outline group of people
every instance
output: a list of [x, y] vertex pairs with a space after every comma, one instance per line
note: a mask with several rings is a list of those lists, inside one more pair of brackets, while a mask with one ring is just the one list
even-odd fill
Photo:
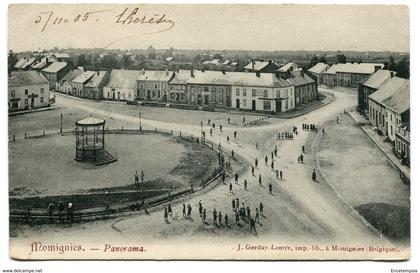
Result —
[[284, 139], [289, 140], [293, 140], [294, 138], [294, 133], [292, 132], [281, 132], [283, 133], [278, 133], [278, 139], [282, 140]]
[[143, 170], [141, 170], [140, 176], [139, 174], [137, 170], [136, 169], [134, 176], [134, 184], [138, 186], [140, 182], [140, 179], [142, 184], [144, 183], [145, 176]]
[[310, 124], [302, 123], [302, 130], [317, 132], [318, 132], [318, 129], [315, 124]]
[[256, 216], [252, 217], [251, 212], [251, 210], [249, 206], [245, 207], [245, 203], [243, 201], [242, 203], [242, 207], [240, 207], [240, 203], [239, 198], [235, 198], [237, 199], [232, 199], [232, 208], [235, 213], [235, 221], [236, 225], [240, 226], [240, 222], [241, 220], [245, 222], [245, 223], [249, 225], [251, 233], [253, 233], [257, 234], [256, 225], [256, 223], [260, 223], [260, 215], [263, 216], [263, 209], [264, 207], [261, 201], [258, 208], [257, 206], [255, 209], [255, 215]]
[[58, 213], [59, 220], [62, 221], [65, 214], [65, 209], [67, 214], [67, 219], [73, 222], [74, 218], [74, 207], [73, 203], [69, 202], [68, 202], [66, 206], [62, 203], [64, 202], [59, 201], [56, 207], [53, 202], [49, 202], [47, 210], [48, 210], [48, 215], [51, 222], [53, 219], [54, 214], [55, 216], [55, 211], [59, 212]]
[[256, 125], [264, 120], [268, 119], [270, 117], [266, 116], [268, 117], [263, 117], [258, 119], [247, 122], [245, 122], [245, 118], [244, 116], [243, 122], [243, 126], [246, 127], [251, 127]]

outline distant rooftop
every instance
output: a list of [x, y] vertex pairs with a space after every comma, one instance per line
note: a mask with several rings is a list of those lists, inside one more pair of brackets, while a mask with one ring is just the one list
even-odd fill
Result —
[[51, 73], [56, 73], [63, 69], [67, 66], [67, 62], [54, 62], [46, 68], [45, 68], [41, 71]]
[[17, 72], [12, 72], [10, 77], [8, 79], [8, 86], [17, 86], [34, 85], [49, 84], [48, 80], [41, 74], [39, 72], [35, 71], [15, 71]]

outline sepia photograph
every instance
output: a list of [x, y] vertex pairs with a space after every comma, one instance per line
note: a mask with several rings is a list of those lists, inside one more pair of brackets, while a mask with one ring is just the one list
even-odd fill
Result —
[[8, 216], [2, 215], [2, 222], [9, 222], [9, 256], [17, 260], [180, 260], [405, 261], [411, 258], [410, 142], [410, 9], [404, 5], [194, 4], [68, 4], [9, 4], [7, 22], [7, 69], [8, 153]]

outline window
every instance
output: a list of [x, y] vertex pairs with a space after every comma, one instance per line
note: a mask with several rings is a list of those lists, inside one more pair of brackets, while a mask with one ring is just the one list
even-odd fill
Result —
[[44, 103], [44, 97], [40, 97], [40, 103]]
[[131, 93], [128, 93], [128, 98], [131, 98]]
[[204, 91], [207, 92], [209, 91], [209, 88], [208, 87], [204, 87]]
[[15, 90], [11, 90], [11, 97], [15, 97]]
[[243, 96], [247, 96], [247, 92], [245, 88], [243, 90]]
[[246, 99], [243, 99], [242, 102], [242, 106], [245, 107], [247, 106]]
[[252, 96], [255, 97], [257, 92], [256, 93], [256, 89], [252, 89]]
[[271, 102], [269, 101], [264, 101], [263, 104], [263, 109], [266, 111], [271, 111]]
[[238, 88], [236, 88], [236, 96], [240, 96], [240, 89]]
[[41, 88], [40, 91], [41, 94], [44, 94], [44, 88]]
[[191, 95], [190, 100], [193, 104], [195, 101], [195, 95]]
[[276, 90], [276, 97], [281, 97], [280, 92], [280, 90]]
[[156, 96], [156, 92], [154, 91], [152, 91], [152, 97], [155, 97]]
[[264, 95], [263, 95], [265, 98], [268, 97], [268, 91], [266, 90], [264, 90]]
[[154, 84], [154, 88], [157, 89], [157, 84]]
[[24, 99], [26, 100], [24, 101], [26, 106], [28, 105], [28, 99]]
[[25, 95], [28, 95], [28, 89], [25, 89]]
[[288, 101], [286, 98], [285, 103], [285, 108], [287, 111], [289, 104], [288, 106]]

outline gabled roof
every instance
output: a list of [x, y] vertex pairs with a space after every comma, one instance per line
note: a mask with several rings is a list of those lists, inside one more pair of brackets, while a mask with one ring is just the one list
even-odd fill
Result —
[[142, 81], [161, 81], [168, 82], [172, 77], [174, 72], [169, 70], [165, 71], [144, 70], [143, 70], [138, 77], [137, 80]]
[[57, 58], [70, 58], [69, 54], [65, 53], [54, 53], [54, 56]]
[[278, 79], [275, 74], [269, 73], [260, 73], [258, 78], [257, 73], [237, 72], [226, 72], [224, 73], [220, 71], [194, 71], [194, 77], [189, 79], [188, 82], [190, 84], [205, 84], [226, 85], [231, 86], [235, 85], [239, 86], [270, 87], [284, 87], [291, 86], [292, 84], [282, 79]]
[[225, 60], [223, 63], [223, 65], [228, 65], [230, 62], [230, 60]]
[[394, 73], [394, 72], [387, 70], [378, 70], [378, 71], [371, 75], [363, 84], [365, 86], [367, 86], [376, 89], [381, 88], [379, 87], [383, 84], [392, 77], [392, 73]]
[[326, 72], [324, 73], [331, 74], [336, 74], [337, 72], [346, 73], [368, 74], [372, 74], [374, 73], [376, 68], [374, 68], [378, 66], [382, 69], [384, 66], [384, 64], [378, 63], [359, 63], [361, 64], [355, 63], [337, 63], [339, 64], [335, 64]]
[[[186, 84], [191, 77], [191, 71], [189, 70], [179, 70], [177, 73], [175, 70], [174, 74], [174, 78], [170, 81], [170, 84]], [[198, 70], [194, 70], [193, 72], [194, 74], [198, 73]]]
[[34, 85], [49, 84], [48, 80], [41, 74], [39, 72], [35, 71], [15, 71], [17, 72], [12, 72], [10, 77], [8, 79], [8, 86], [17, 86]]
[[289, 62], [287, 63], [278, 69], [277, 71], [282, 72], [286, 72], [290, 69], [292, 69], [293, 70], [298, 68], [298, 65], [294, 62]]
[[42, 61], [42, 60], [39, 62], [34, 64], [33, 63], [31, 67], [34, 69], [42, 69], [46, 67], [48, 65], [46, 61]]
[[387, 98], [382, 101], [382, 104], [391, 109], [395, 112], [399, 114], [401, 114], [405, 112], [410, 109], [410, 91], [409, 80], [405, 80], [405, 83], [395, 92], [391, 96]]
[[383, 101], [387, 99], [394, 94], [394, 93], [399, 92], [404, 89], [409, 89], [409, 80], [397, 77], [393, 77], [385, 83], [375, 92], [368, 96], [370, 97], [368, 98], [378, 103], [382, 103]]
[[60, 80], [59, 81], [60, 84], [62, 84], [66, 82], [70, 82], [72, 81], [76, 78], [85, 71], [81, 69], [72, 69]]
[[97, 71], [99, 72], [95, 72], [95, 74], [89, 81], [85, 86], [88, 87], [99, 87], [107, 75], [108, 72], [106, 71]]
[[111, 71], [109, 83], [105, 86], [112, 88], [133, 89], [137, 87], [137, 79], [139, 76], [141, 72], [140, 70], [126, 70], [114, 69]]
[[20, 59], [19, 59], [17, 63], [16, 63], [14, 67], [18, 69], [24, 69], [35, 62], [36, 60], [36, 58], [30, 57], [24, 57]]
[[304, 73], [303, 72], [303, 76], [301, 75], [301, 71], [295, 71], [295, 74], [292, 70], [292, 77], [288, 78], [287, 81], [288, 81], [293, 84], [293, 85], [298, 86], [315, 83], [315, 80], [310, 77]]
[[317, 74], [320, 74], [326, 70], [330, 67], [328, 64], [322, 63], [317, 63], [317, 64], [310, 68], [308, 71], [309, 72]]
[[75, 83], [80, 83], [84, 84], [90, 80], [96, 73], [97, 72], [91, 71], [88, 71], [84, 72], [74, 79], [71, 81]]
[[67, 62], [54, 62], [46, 68], [45, 68], [41, 71], [51, 73], [56, 73], [63, 69], [67, 66]]
[[266, 67], [266, 66], [270, 64], [270, 62], [268, 61], [252, 61], [243, 68], [245, 69], [255, 71], [259, 71]]

